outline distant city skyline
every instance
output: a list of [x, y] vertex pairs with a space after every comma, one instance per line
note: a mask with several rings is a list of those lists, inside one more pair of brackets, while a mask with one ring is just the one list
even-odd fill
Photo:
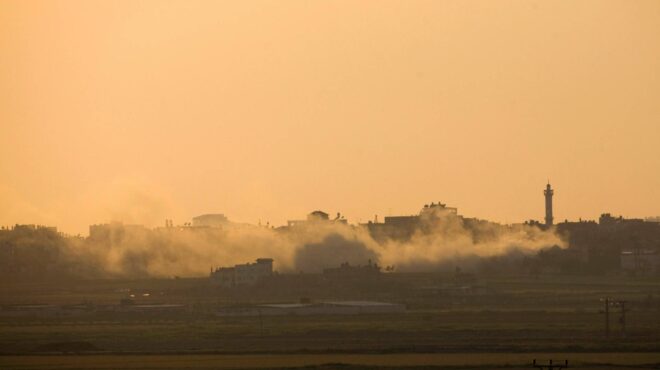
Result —
[[[277, 227], [294, 225], [306, 221], [294, 220], [289, 216], [284, 224], [277, 224], [259, 219], [257, 222], [232, 220], [222, 213], [206, 213], [175, 221], [166, 217], [161, 224], [139, 223], [134, 225], [149, 227], [193, 227], [218, 226], [226, 223], [251, 224], [257, 226]], [[504, 224], [538, 223], [539, 226], [551, 227], [558, 223], [569, 222], [597, 221], [604, 216], [627, 219], [640, 219], [651, 222], [660, 222], [660, 216], [634, 217], [619, 215], [608, 212], [600, 212], [598, 217], [589, 218], [565, 219], [554, 223], [552, 198], [554, 194], [554, 190], [548, 181], [543, 192], [545, 200], [545, 215], [544, 219], [532, 217], [521, 221], [504, 222], [482, 218], [474, 215], [465, 215], [457, 213], [461, 216]], [[394, 214], [390, 213], [380, 216], [375, 214], [373, 219], [357, 219], [349, 220], [340, 212], [336, 212], [336, 218], [344, 224], [348, 223], [353, 225], [383, 222], [388, 216], [398, 216], [393, 218], [397, 219], [420, 214], [429, 207], [440, 206], [456, 214], [458, 209], [441, 202], [431, 202], [423, 204], [418, 211], [407, 214]], [[106, 224], [118, 223], [123, 224], [125, 220], [119, 219], [112, 219], [88, 224], [88, 228]], [[59, 227], [54, 224], [49, 225], [29, 222], [23, 223], [12, 223], [8, 225], [2, 225], [3, 228], [10, 228], [14, 225], [34, 225], [42, 227]], [[306, 219], [320, 213], [327, 220], [331, 219], [327, 213], [320, 209], [308, 212]], [[76, 231], [78, 235], [83, 235], [87, 232]]]

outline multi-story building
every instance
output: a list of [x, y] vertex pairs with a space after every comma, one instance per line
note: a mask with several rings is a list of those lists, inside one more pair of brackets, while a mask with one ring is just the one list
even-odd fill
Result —
[[448, 218], [463, 218], [457, 214], [457, 208], [449, 207], [442, 203], [438, 202], [425, 205], [417, 215], [403, 216], [389, 216], [385, 217], [384, 222], [380, 224], [377, 220], [361, 225], [367, 228], [373, 238], [378, 241], [389, 239], [402, 240], [408, 240], [415, 232], [422, 231], [429, 231], [427, 229], [434, 226], [438, 221]]

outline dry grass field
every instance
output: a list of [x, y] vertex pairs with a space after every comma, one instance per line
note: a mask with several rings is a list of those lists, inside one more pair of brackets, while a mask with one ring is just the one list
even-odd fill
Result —
[[660, 367], [660, 354], [656, 353], [471, 353], [451, 353], [447, 354], [310, 354], [284, 355], [123, 355], [49, 356], [8, 356], [0, 357], [0, 364], [3, 368], [20, 370], [33, 369], [122, 369], [126, 370], [161, 369], [262, 369], [267, 368], [344, 369], [409, 368], [432, 369], [530, 369], [532, 360], [537, 358], [539, 363], [547, 363], [547, 359], [568, 360], [571, 368], [588, 369], [639, 369]]
[[[115, 369], [278, 368], [310, 367], [351, 369], [366, 368], [493, 368], [524, 369], [534, 359], [568, 359], [575, 368], [651, 368], [660, 366], [660, 278], [544, 276], [538, 279], [523, 277], [479, 277], [481, 293], [462, 295], [447, 294], [427, 287], [442, 284], [446, 277], [428, 274], [392, 274], [370, 285], [295, 286], [290, 289], [264, 287], [238, 292], [221, 291], [208, 286], [204, 279], [118, 280], [12, 285], [0, 285], [0, 294], [3, 310], [0, 314], [0, 369]], [[327, 316], [218, 317], [214, 310], [227, 305], [293, 301], [303, 296], [319, 299], [365, 299], [404, 303], [408, 308], [407, 313]], [[95, 310], [74, 315], [7, 315], [7, 306], [18, 304], [70, 304], [84, 302], [115, 305], [130, 292], [142, 303], [174, 303], [187, 305], [184, 312], [136, 312]], [[611, 313], [611, 338], [605, 338], [602, 305], [599, 298], [605, 296], [628, 300], [624, 334], [616, 309]]]

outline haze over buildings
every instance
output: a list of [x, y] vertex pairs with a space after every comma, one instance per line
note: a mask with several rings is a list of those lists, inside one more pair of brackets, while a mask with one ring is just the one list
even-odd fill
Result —
[[[327, 276], [375, 276], [385, 267], [385, 271], [434, 271], [461, 266], [473, 269], [526, 272], [534, 275], [547, 268], [568, 273], [624, 273], [646, 275], [660, 272], [660, 224], [653, 219], [634, 219], [603, 213], [598, 220], [585, 220], [554, 222], [552, 197], [554, 192], [549, 182], [543, 192], [545, 203], [545, 223], [532, 219], [524, 222], [505, 225], [459, 214], [458, 209], [440, 202], [425, 204], [417, 214], [390, 216], [359, 224], [351, 223], [339, 213], [333, 218], [321, 210], [311, 211], [304, 220], [289, 220], [286, 225], [255, 225], [233, 222], [223, 214], [206, 214], [194, 217], [193, 221], [176, 224], [170, 219], [165, 219], [164, 226], [154, 228], [118, 222], [90, 225], [88, 238], [67, 236], [53, 227], [22, 225], [0, 228], [0, 274], [15, 280], [71, 277], [201, 275], [211, 263], [211, 280], [224, 287], [250, 286], [273, 275], [273, 261], [277, 261], [278, 270], [286, 272], [322, 273]], [[252, 258], [256, 263], [244, 263]]]

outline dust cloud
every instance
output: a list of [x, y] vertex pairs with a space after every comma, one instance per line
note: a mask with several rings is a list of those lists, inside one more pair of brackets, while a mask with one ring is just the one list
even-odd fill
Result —
[[347, 262], [352, 265], [364, 265], [370, 261], [383, 266], [390, 266], [399, 271], [428, 271], [459, 262], [466, 263], [483, 258], [504, 257], [513, 258], [535, 254], [541, 249], [557, 246], [563, 247], [564, 243], [552, 229], [545, 230], [533, 225], [502, 225], [481, 220], [469, 219], [448, 212], [433, 212], [420, 216], [418, 224], [408, 230], [410, 235], [394, 237], [379, 235], [371, 229], [374, 225], [354, 225], [330, 221], [312, 221], [296, 226], [276, 228], [230, 223], [220, 228], [202, 228], [187, 226], [149, 229], [144, 227], [119, 224], [102, 225], [103, 233], [73, 244], [76, 256], [89, 260], [103, 272], [115, 276], [204, 276], [213, 267], [252, 262], [256, 259], [266, 257], [275, 259], [275, 269], [281, 273], [294, 272], [315, 273]]

